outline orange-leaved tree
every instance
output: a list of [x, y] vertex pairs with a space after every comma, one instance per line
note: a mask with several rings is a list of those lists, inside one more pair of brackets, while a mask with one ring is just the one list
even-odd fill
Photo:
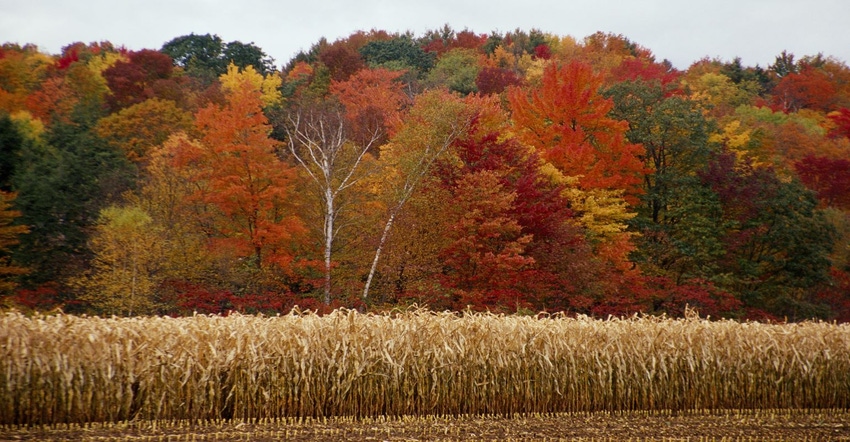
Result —
[[246, 81], [241, 86], [230, 90], [223, 106], [211, 105], [198, 111], [194, 122], [200, 138], [194, 141], [184, 138], [178, 143], [172, 143], [173, 166], [192, 169], [191, 181], [195, 184], [195, 190], [187, 197], [187, 202], [200, 208], [196, 211], [215, 251], [231, 253], [237, 259], [250, 259], [257, 270], [274, 265], [285, 270], [290, 268], [295, 256], [292, 247], [305, 232], [292, 193], [295, 176], [295, 171], [280, 161], [276, 155], [279, 143], [269, 137], [271, 128], [262, 110], [261, 92]]
[[351, 127], [350, 137], [361, 144], [366, 144], [377, 132], [381, 141], [384, 137], [393, 135], [401, 123], [402, 117], [402, 109], [408, 105], [408, 99], [403, 90], [404, 85], [401, 81], [402, 72], [380, 68], [360, 70], [346, 81], [331, 83], [330, 92], [345, 107], [345, 116]]
[[578, 177], [578, 187], [583, 190], [598, 189], [623, 189], [628, 202], [636, 202], [634, 198], [640, 191], [641, 178], [644, 167], [640, 157], [643, 153], [643, 147], [628, 142], [624, 135], [629, 126], [626, 122], [613, 119], [608, 114], [614, 103], [598, 93], [603, 81], [600, 75], [595, 74], [589, 65], [577, 61], [563, 66], [553, 64], [547, 65], [542, 78], [541, 85], [528, 93], [521, 88], [513, 88], [508, 95], [511, 107], [513, 120], [520, 140], [537, 149], [541, 157], [552, 164], [568, 177]]
[[632, 267], [627, 255], [632, 248], [631, 233], [626, 231], [626, 221], [636, 215], [628, 209], [635, 206], [642, 191], [641, 183], [646, 170], [641, 157], [646, 153], [643, 146], [629, 142], [626, 137], [628, 123], [609, 116], [614, 103], [599, 93], [604, 80], [586, 63], [572, 62], [565, 65], [550, 64], [545, 68], [540, 85], [527, 92], [517, 88], [510, 90], [508, 96], [517, 137], [526, 144], [535, 148], [547, 163], [544, 167], [555, 181], [565, 185], [565, 193], [580, 225], [586, 229], [588, 238], [594, 241], [596, 253], [621, 271], [626, 272]]

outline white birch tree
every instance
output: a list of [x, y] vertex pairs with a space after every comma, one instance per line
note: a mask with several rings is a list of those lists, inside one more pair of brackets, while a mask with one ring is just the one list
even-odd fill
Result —
[[384, 133], [383, 127], [377, 126], [370, 128], [365, 137], [361, 134], [359, 142], [352, 141], [348, 135], [348, 124], [343, 111], [340, 107], [328, 104], [303, 105], [288, 114], [286, 128], [288, 139], [289, 150], [295, 160], [304, 170], [318, 190], [321, 197], [323, 223], [322, 228], [324, 271], [323, 299], [326, 304], [331, 302], [332, 283], [331, 276], [334, 241], [339, 232], [338, 221], [342, 200], [346, 191], [350, 190], [368, 171], [363, 170], [364, 159], [374, 149]]

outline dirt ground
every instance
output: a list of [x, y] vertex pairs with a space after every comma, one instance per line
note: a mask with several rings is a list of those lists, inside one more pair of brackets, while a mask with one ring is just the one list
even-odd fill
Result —
[[204, 423], [178, 422], [161, 423], [149, 421], [109, 424], [63, 425], [47, 428], [35, 427], [31, 428], [0, 426], [0, 441], [30, 440], [197, 441], [491, 441], [619, 441], [623, 440], [646, 441], [850, 441], [850, 410], [731, 410], [727, 411], [671, 412], [586, 413], [519, 416], [510, 418], [479, 416], [360, 419], [344, 418], [293, 419], [255, 422], [241, 421], [208, 422]]

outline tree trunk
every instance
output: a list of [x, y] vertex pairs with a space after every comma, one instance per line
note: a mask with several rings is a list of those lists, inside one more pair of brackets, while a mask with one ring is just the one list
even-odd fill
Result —
[[[365, 285], [362, 297], [364, 300], [367, 299], [371, 285], [382, 251], [387, 239], [395, 218], [397, 210], [394, 210], [387, 222], [385, 226], [376, 251]], [[396, 207], [400, 209], [400, 206]]]
[[324, 304], [330, 304], [331, 296], [331, 264], [334, 229], [334, 219], [335, 215], [334, 198], [333, 191], [329, 188], [325, 188], [326, 209], [324, 227], [324, 237], [325, 241], [324, 258], [325, 271], [324, 278]]

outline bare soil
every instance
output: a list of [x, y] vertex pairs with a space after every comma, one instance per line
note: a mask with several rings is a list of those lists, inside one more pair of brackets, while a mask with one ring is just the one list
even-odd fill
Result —
[[76, 424], [47, 427], [20, 427], [0, 426], [0, 441], [34, 440], [195, 441], [487, 441], [495, 440], [550, 441], [617, 441], [622, 440], [657, 441], [850, 441], [850, 410], [720, 410], [722, 411], [582, 413], [518, 416], [509, 418], [489, 416], [417, 417], [355, 419], [351, 418], [314, 418], [271, 421], [169, 422], [142, 421], [119, 423]]

